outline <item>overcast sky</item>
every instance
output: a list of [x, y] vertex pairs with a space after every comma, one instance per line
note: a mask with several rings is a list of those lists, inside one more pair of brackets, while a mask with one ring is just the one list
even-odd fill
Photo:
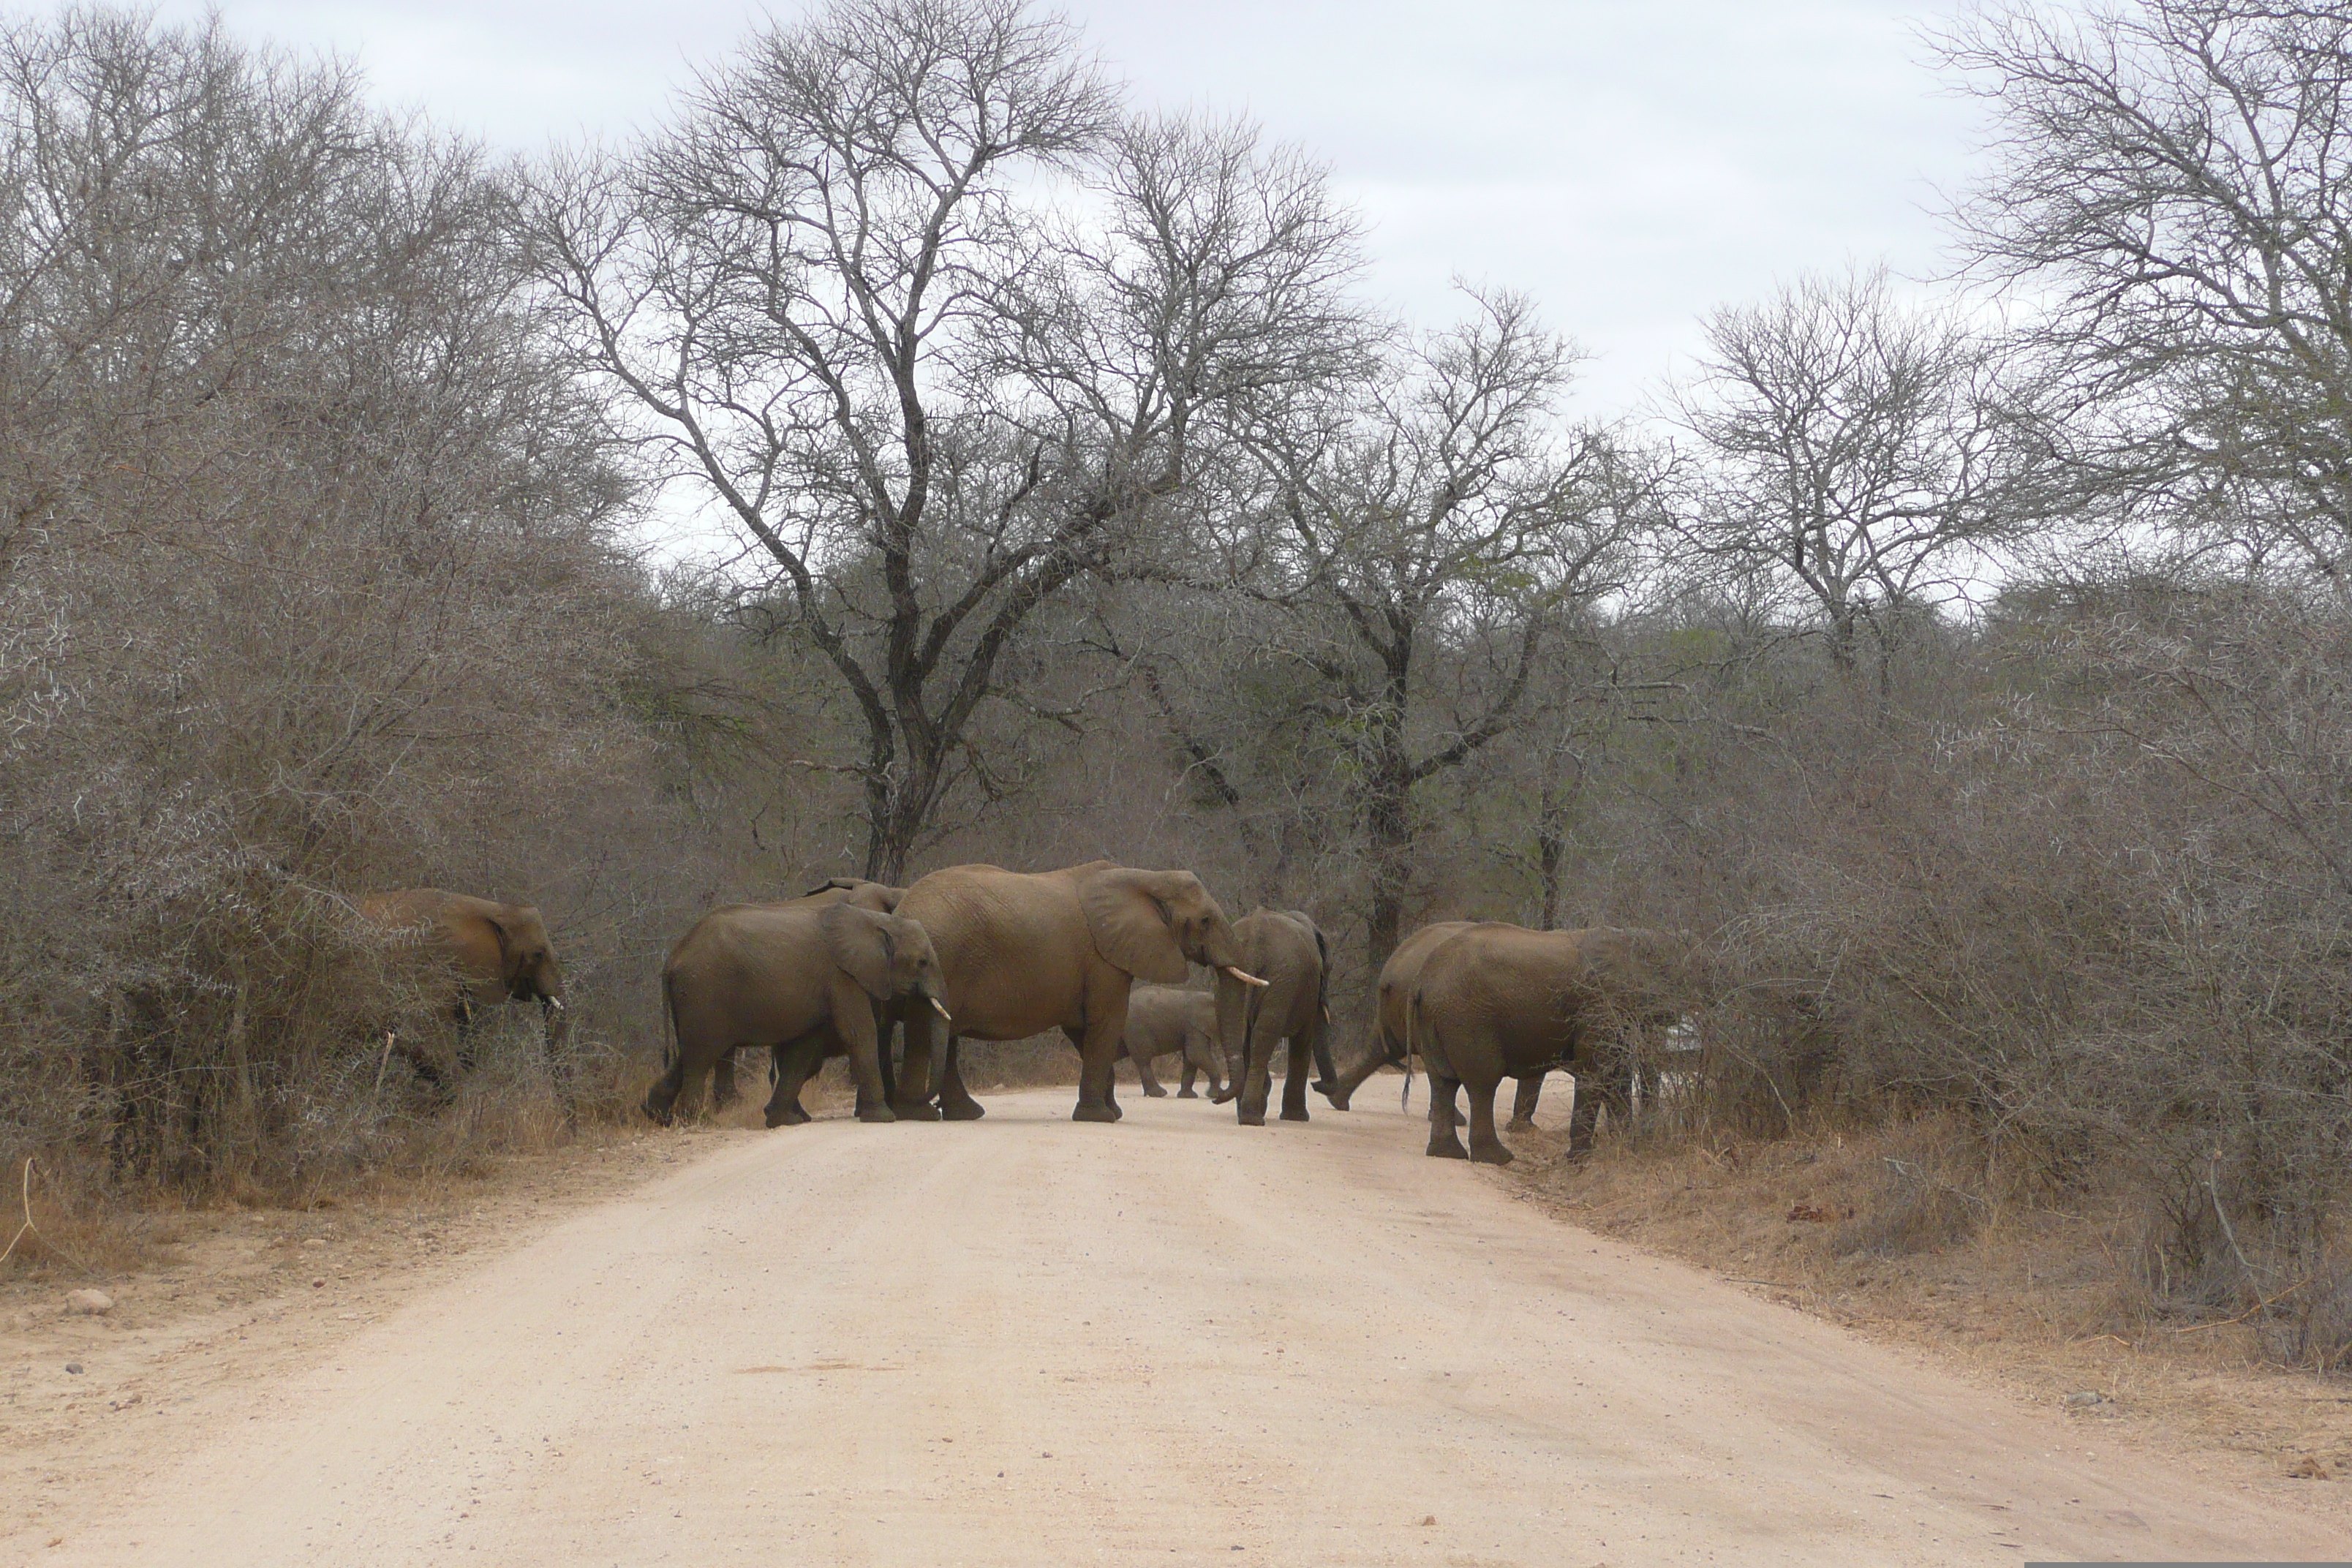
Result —
[[[1338, 184], [1371, 221], [1372, 286], [1383, 299], [1425, 322], [1451, 317], [1454, 276], [1524, 289], [1593, 355], [1578, 403], [1590, 416], [1623, 412], [1696, 344], [1696, 319], [1716, 305], [1758, 299], [1791, 272], [1882, 259], [1909, 277], [1940, 270], [1937, 193], [1968, 178], [1976, 106], [1950, 95], [1922, 62], [1917, 28], [1948, 13], [1952, 0], [1080, 0], [1067, 8], [1144, 102], [1241, 110], [1330, 162]], [[723, 56], [764, 10], [732, 0], [670, 0], [660, 5], [486, 0], [218, 0], [236, 34], [356, 58], [381, 97], [517, 150], [589, 133], [621, 135], [656, 118], [690, 64]], [[171, 0], [166, 16], [200, 17], [202, 0]]]

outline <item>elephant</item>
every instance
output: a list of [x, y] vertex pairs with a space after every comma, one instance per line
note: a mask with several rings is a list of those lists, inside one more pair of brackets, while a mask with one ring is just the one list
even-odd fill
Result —
[[[1579, 1077], [1579, 1101], [1586, 1097], [1585, 1079], [1596, 1077], [1594, 1110], [1608, 1110], [1614, 1126], [1631, 1122], [1636, 1103], [1654, 1104], [1660, 1089], [1661, 1066], [1648, 1031], [1673, 1026], [1701, 999], [1696, 959], [1690, 943], [1674, 933], [1645, 928], [1592, 927], [1567, 931], [1580, 941], [1588, 963], [1610, 1000], [1618, 1059], [1601, 1064], [1601, 1072]], [[1505, 1131], [1531, 1131], [1549, 1065], [1518, 1077], [1512, 1115]]]
[[1314, 1058], [1327, 1083], [1335, 1078], [1324, 1036], [1328, 1021], [1328, 943], [1311, 918], [1303, 912], [1259, 908], [1233, 925], [1245, 971], [1262, 979], [1254, 988], [1221, 973], [1217, 981], [1217, 1020], [1240, 1089], [1237, 1120], [1244, 1126], [1263, 1126], [1269, 1095], [1271, 1060], [1276, 1047], [1287, 1040], [1289, 1052], [1280, 1120], [1309, 1121], [1306, 1101], [1308, 1059]]
[[[742, 1046], [782, 1047], [827, 1029], [845, 1042], [857, 1079], [860, 1121], [891, 1121], [877, 1060], [876, 1002], [912, 1001], [944, 1012], [940, 961], [923, 927], [901, 916], [878, 912], [845, 899], [723, 907], [704, 916], [673, 948], [663, 971], [664, 1006], [671, 1037], [669, 1068], [648, 1090], [643, 1108], [656, 1121], [667, 1124], [679, 1096], [728, 1052]], [[771, 1101], [771, 1126], [779, 1107]]]
[[[385, 931], [393, 944], [415, 944], [444, 967], [449, 977], [445, 1004], [457, 1026], [458, 1071], [471, 1071], [476, 1007], [510, 1001], [539, 1002], [544, 1025], [544, 1047], [551, 1077], [569, 1037], [562, 973], [540, 911], [535, 906], [507, 904], [428, 887], [363, 894], [355, 902], [361, 915]], [[441, 1071], [421, 1052], [410, 1047], [401, 1052], [422, 1078], [437, 1087], [443, 1083]], [[567, 1121], [575, 1114], [567, 1088], [565, 1100]]]
[[[843, 902], [881, 913], [892, 913], [905, 889], [868, 880], [838, 877], [830, 879], [795, 899], [757, 907], [816, 907]], [[807, 1058], [806, 1071], [794, 1080], [785, 1102], [790, 1106], [782, 1121], [771, 1120], [767, 1125], [793, 1124], [810, 1120], [798, 1102], [798, 1089], [827, 1057], [846, 1055], [848, 1047], [829, 1029], [823, 1029], [814, 1046], [817, 1054]], [[711, 1105], [721, 1110], [738, 1099], [733, 1049], [721, 1052], [712, 1070]], [[781, 1044], [772, 1049], [770, 1076], [772, 1083], [781, 1086], [789, 1062], [798, 1062], [806, 1052]], [[882, 1071], [887, 1093], [890, 1076], [886, 1037], [882, 1043]], [[772, 1097], [771, 1111], [778, 1110], [778, 1102]]]
[[[1599, 1110], [1605, 1100], [1619, 1116], [1630, 1106], [1628, 1073], [1636, 1057], [1626, 1037], [1645, 1025], [1676, 1016], [1679, 941], [1658, 932], [1602, 928], [1567, 931], [1538, 931], [1503, 922], [1481, 922], [1443, 936], [1423, 956], [1405, 1006], [1407, 1047], [1425, 1055], [1432, 1088], [1430, 1155], [1502, 1164], [1513, 1158], [1495, 1131], [1493, 1096], [1502, 1076], [1524, 1077], [1562, 1064], [1601, 1092], [1579, 1093], [1570, 1123], [1570, 1157], [1589, 1153]], [[1466, 1152], [1457, 1136], [1456, 1092], [1469, 1089], [1470, 1142]]]
[[1138, 978], [1171, 985], [1186, 980], [1189, 962], [1239, 974], [1239, 950], [1229, 921], [1198, 879], [1188, 871], [1141, 869], [1100, 860], [1049, 872], [1024, 875], [990, 865], [958, 866], [929, 873], [909, 887], [898, 910], [929, 931], [946, 977], [947, 1029], [939, 1078], [939, 1104], [931, 1105], [932, 1020], [929, 1013], [901, 1002], [891, 1009], [905, 1030], [905, 1055], [893, 1107], [902, 1118], [974, 1120], [985, 1114], [962, 1084], [958, 1063], [958, 1038], [1014, 1041], [1058, 1026], [1079, 1050], [1083, 1066], [1074, 1121], [1108, 1122], [1120, 1119], [1114, 1095], [1113, 1063], [1126, 1024], [1130, 985]]
[[1381, 969], [1377, 984], [1374, 1017], [1365, 1053], [1353, 1066], [1339, 1073], [1327, 1075], [1327, 1083], [1318, 1088], [1336, 1110], [1349, 1110], [1352, 1093], [1382, 1065], [1407, 1063], [1406, 1005], [1422, 963], [1435, 947], [1477, 922], [1456, 921], [1429, 923], [1417, 929], [1394, 949]]
[[1216, 999], [1211, 993], [1181, 987], [1146, 984], [1135, 986], [1130, 992], [1124, 1031], [1115, 1057], [1133, 1061], [1143, 1094], [1156, 1099], [1166, 1095], [1150, 1065], [1155, 1058], [1181, 1052], [1184, 1074], [1178, 1098], [1199, 1098], [1193, 1088], [1196, 1072], [1207, 1073], [1213, 1103], [1223, 1104], [1231, 1098], [1218, 1058]]

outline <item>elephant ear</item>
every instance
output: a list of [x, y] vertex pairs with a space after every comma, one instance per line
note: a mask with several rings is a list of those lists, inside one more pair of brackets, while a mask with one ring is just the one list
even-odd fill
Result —
[[1188, 874], [1112, 867], [1088, 872], [1080, 881], [1080, 900], [1097, 952], [1108, 963], [1138, 979], [1168, 984], [1180, 984], [1187, 979], [1190, 968], [1171, 926], [1168, 904], [1185, 891], [1177, 880], [1192, 881]]
[[820, 918], [830, 955], [839, 968], [849, 974], [871, 997], [887, 1001], [891, 994], [891, 973], [896, 947], [886, 918], [845, 903], [826, 908]]

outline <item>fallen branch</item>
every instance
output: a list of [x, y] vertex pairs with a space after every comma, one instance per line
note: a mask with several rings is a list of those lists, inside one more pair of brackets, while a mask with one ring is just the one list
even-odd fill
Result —
[[2252, 1307], [2231, 1318], [2171, 1330], [2174, 1333], [2188, 1333], [2239, 1323], [2261, 1311], [2313, 1281], [2307, 1277], [2266, 1299], [2259, 1300]]
[[23, 1224], [5, 1249], [0, 1251], [0, 1265], [4, 1265], [26, 1234], [39, 1235], [31, 1217], [29, 1206], [29, 1184], [35, 1161], [28, 1155], [26, 1159], [20, 1197], [24, 1215]]

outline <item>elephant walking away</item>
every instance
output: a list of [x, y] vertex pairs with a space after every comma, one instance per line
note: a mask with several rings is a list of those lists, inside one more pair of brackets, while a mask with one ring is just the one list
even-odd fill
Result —
[[1430, 923], [1417, 929], [1395, 948], [1381, 971], [1376, 988], [1374, 1016], [1365, 1051], [1359, 1060], [1343, 1071], [1327, 1075], [1326, 1084], [1318, 1088], [1336, 1110], [1349, 1110], [1352, 1093], [1382, 1065], [1406, 1065], [1405, 1008], [1422, 963], [1434, 948], [1477, 922], [1458, 921]]
[[1234, 1066], [1240, 1092], [1237, 1117], [1241, 1125], [1263, 1126], [1270, 1091], [1271, 1059], [1276, 1047], [1288, 1043], [1281, 1120], [1309, 1121], [1306, 1101], [1308, 1060], [1314, 1058], [1328, 1084], [1335, 1079], [1325, 1040], [1328, 1015], [1328, 943], [1306, 912], [1258, 909], [1234, 924], [1234, 932], [1242, 951], [1242, 968], [1262, 982], [1250, 987], [1224, 973], [1216, 980], [1219, 1034]]
[[1156, 1077], [1152, 1064], [1157, 1058], [1181, 1053], [1182, 1082], [1178, 1098], [1199, 1098], [1193, 1088], [1196, 1073], [1206, 1073], [1213, 1102], [1222, 1104], [1231, 1098], [1219, 1060], [1216, 999], [1211, 993], [1179, 987], [1146, 984], [1134, 986], [1129, 994], [1125, 1028], [1115, 1057], [1133, 1062], [1143, 1094], [1157, 1099], [1168, 1093]]
[[1190, 871], [1138, 869], [1103, 860], [1050, 872], [1025, 875], [982, 864], [933, 871], [908, 888], [898, 911], [929, 931], [945, 976], [948, 1023], [938, 1068], [939, 1105], [930, 1105], [934, 1027], [930, 1013], [901, 1002], [891, 1009], [905, 1032], [905, 1053], [893, 1107], [902, 1118], [973, 1120], [984, 1114], [961, 1080], [957, 1039], [1015, 1040], [1059, 1027], [1081, 1053], [1081, 1079], [1075, 1121], [1116, 1121], [1113, 1063], [1126, 1026], [1130, 988], [1137, 978], [1173, 985], [1186, 980], [1188, 962], [1237, 973], [1240, 953], [1226, 915]]
[[[551, 1078], [558, 1079], [568, 1123], [576, 1116], [570, 1086], [557, 1069], [569, 1036], [562, 972], [539, 910], [535, 906], [506, 904], [427, 887], [363, 894], [355, 902], [361, 915], [383, 930], [391, 944], [415, 944], [449, 976], [443, 1005], [456, 1024], [458, 1072], [471, 1071], [476, 1008], [512, 1001], [539, 1002], [544, 1027], [544, 1049]], [[442, 1072], [421, 1052], [410, 1047], [401, 1052], [422, 1078], [439, 1087]]]
[[[1607, 1110], [1612, 1127], [1629, 1125], [1641, 1106], [1655, 1106], [1660, 1095], [1664, 1051], [1660, 1037], [1701, 1002], [1696, 957], [1689, 942], [1674, 933], [1647, 928], [1593, 927], [1563, 932], [1578, 941], [1596, 994], [1606, 998], [1611, 1032], [1591, 1069], [1578, 1077], [1578, 1100], [1594, 1099], [1594, 1110]], [[1532, 1131], [1546, 1071], [1538, 1070], [1519, 1076], [1507, 1131]]]
[[[754, 907], [820, 907], [843, 902], [881, 913], [893, 912], [904, 889], [856, 879], [833, 878], [796, 899]], [[789, 1101], [791, 1112], [781, 1121], [773, 1118], [778, 1105], [772, 1095], [770, 1127], [807, 1121], [810, 1118], [798, 1105], [798, 1089], [827, 1056], [845, 1055], [848, 1047], [835, 1036], [827, 1035], [803, 1077], [793, 1083]], [[712, 1071], [711, 1106], [722, 1110], [738, 1099], [734, 1050], [721, 1053]], [[774, 1051], [770, 1078], [780, 1087], [788, 1053], [796, 1060], [798, 1055], [780, 1047]], [[888, 1044], [887, 1035], [880, 1043], [886, 1091], [889, 1077], [887, 1059]]]
[[876, 1003], [907, 1003], [940, 1010], [941, 977], [937, 955], [923, 928], [908, 919], [838, 901], [730, 906], [708, 913], [674, 947], [663, 973], [663, 993], [673, 1052], [668, 1069], [649, 1089], [643, 1109], [658, 1122], [668, 1123], [677, 1102], [728, 1052], [745, 1046], [775, 1049], [828, 1030], [845, 1045], [858, 1085], [857, 1116], [863, 1121], [891, 1121], [877, 1061]]
[[[1603, 1100], [1616, 1107], [1622, 1093], [1627, 1036], [1666, 1004], [1652, 988], [1660, 978], [1648, 932], [1538, 931], [1501, 922], [1483, 922], [1449, 935], [1425, 953], [1407, 1003], [1405, 1029], [1412, 1047], [1425, 1057], [1432, 1087], [1430, 1155], [1505, 1164], [1513, 1158], [1495, 1131], [1493, 1100], [1500, 1080], [1563, 1065], [1601, 1093], [1579, 1093], [1570, 1121], [1570, 1154], [1587, 1153]], [[1470, 1141], [1466, 1152], [1457, 1136], [1456, 1092], [1468, 1089]]]

